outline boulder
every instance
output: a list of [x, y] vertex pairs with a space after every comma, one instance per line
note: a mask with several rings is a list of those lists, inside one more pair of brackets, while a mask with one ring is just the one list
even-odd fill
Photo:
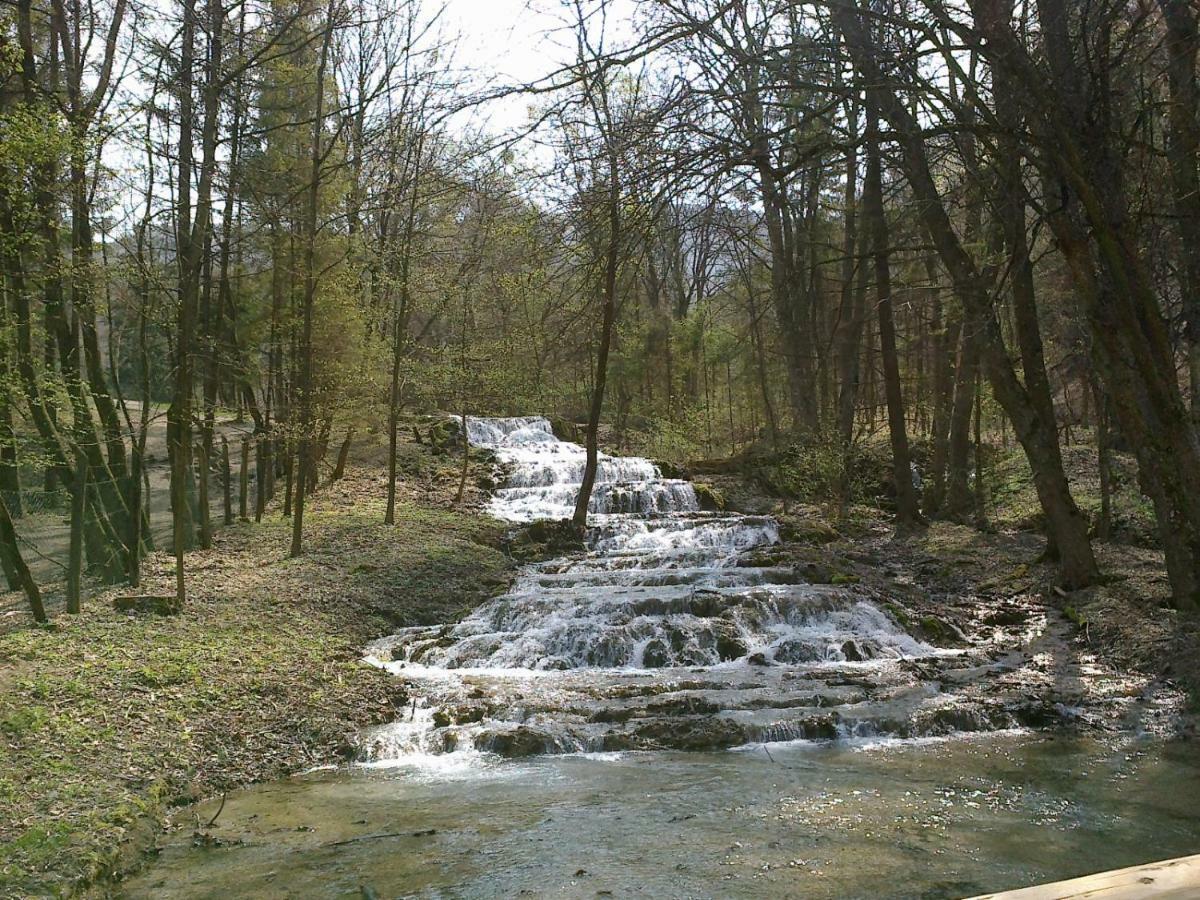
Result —
[[727, 506], [726, 498], [720, 491], [711, 485], [703, 482], [694, 482], [693, 486], [700, 508], [707, 511], [724, 511]]
[[544, 753], [553, 748], [554, 742], [550, 737], [542, 732], [524, 725], [521, 725], [509, 731], [480, 734], [475, 741], [476, 748], [510, 758], [527, 757]]

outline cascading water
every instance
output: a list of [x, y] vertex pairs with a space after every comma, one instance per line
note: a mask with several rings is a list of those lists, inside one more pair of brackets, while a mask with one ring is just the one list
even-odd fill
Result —
[[[911, 661], [941, 653], [911, 636], [887, 613], [854, 587], [806, 584], [791, 567], [746, 557], [779, 541], [777, 524], [768, 517], [701, 512], [691, 483], [665, 478], [648, 459], [600, 456], [586, 553], [525, 567], [511, 592], [486, 604], [457, 624], [406, 629], [371, 646], [369, 659], [408, 681], [417, 701], [407, 719], [371, 734], [367, 752], [378, 763], [455, 752], [491, 751], [506, 755], [655, 748], [729, 747], [749, 742], [878, 734], [907, 736], [1014, 724], [1007, 713], [964, 710], [948, 702], [937, 683], [913, 675]], [[511, 474], [491, 500], [490, 513], [513, 523], [571, 516], [586, 463], [584, 447], [557, 439], [546, 418], [468, 419], [469, 440], [494, 452]]]

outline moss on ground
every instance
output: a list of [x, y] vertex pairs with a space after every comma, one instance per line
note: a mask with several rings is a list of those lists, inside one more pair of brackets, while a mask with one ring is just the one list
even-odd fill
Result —
[[[1027, 459], [1020, 447], [1006, 449], [990, 448], [986, 454], [985, 482], [989, 520], [999, 528], [1041, 529], [1043, 516]], [[1136, 461], [1126, 454], [1114, 453], [1112, 457], [1112, 521], [1113, 537], [1121, 542], [1146, 547], [1157, 546], [1157, 539], [1153, 507], [1138, 487]], [[1094, 525], [1099, 519], [1101, 507], [1100, 483], [1097, 451], [1093, 445], [1074, 444], [1063, 448], [1064, 465], [1076, 503]]]
[[[168, 806], [344, 758], [352, 751], [356, 728], [390, 719], [405, 700], [400, 682], [360, 662], [363, 643], [400, 625], [452, 620], [507, 585], [510, 562], [495, 548], [501, 536], [496, 522], [449, 506], [449, 466], [425, 465], [426, 482], [404, 487], [394, 528], [383, 525], [385, 481], [362, 469], [314, 497], [306, 524], [306, 554], [287, 559], [290, 524], [274, 513], [261, 525], [238, 525], [218, 532], [213, 550], [188, 555], [189, 597], [182, 615], [163, 617], [116, 613], [110, 601], [128, 588], [91, 595], [79, 617], [57, 616], [50, 626], [19, 625], [0, 635], [0, 896], [64, 896], [137, 863]], [[173, 561], [159, 553], [147, 560], [144, 593], [171, 593]]]

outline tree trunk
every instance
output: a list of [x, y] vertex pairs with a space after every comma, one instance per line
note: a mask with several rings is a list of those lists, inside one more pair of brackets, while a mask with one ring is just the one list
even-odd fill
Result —
[[1192, 0], [1157, 0], [1165, 22], [1169, 102], [1167, 153], [1174, 189], [1174, 219], [1180, 242], [1179, 249], [1183, 259], [1179, 274], [1187, 342], [1193, 423], [1200, 427], [1200, 166], [1200, 85], [1197, 80], [1197, 56], [1200, 51], [1200, 17]]
[[607, 205], [608, 231], [604, 270], [602, 323], [585, 442], [586, 459], [584, 474], [573, 517], [574, 525], [580, 529], [586, 527], [587, 517], [598, 468], [598, 437], [616, 310], [616, 297], [621, 235], [621, 214], [618, 165], [616, 154], [610, 149], [608, 164], [609, 179]]
[[243, 522], [249, 522], [249, 502], [248, 498], [249, 484], [250, 438], [243, 438], [241, 444], [239, 475], [239, 520]]
[[223, 524], [227, 526], [233, 524], [232, 485], [232, 474], [228, 439], [223, 435], [221, 439], [222, 447], [222, 476], [223, 498]]
[[265, 511], [267, 500], [267, 483], [268, 473], [271, 463], [268, 447], [268, 439], [260, 436], [256, 443], [256, 486], [255, 509], [255, 523], [261, 522]]
[[[1090, 583], [1099, 575], [1090, 543], [1086, 518], [1078, 508], [1071, 493], [1063, 465], [1050, 383], [1047, 375], [1036, 302], [1033, 266], [1028, 245], [1018, 131], [1022, 124], [1016, 97], [1016, 86], [1003, 66], [993, 74], [996, 115], [1003, 128], [998, 139], [996, 164], [1001, 184], [997, 210], [1007, 252], [1015, 329], [1021, 355], [1025, 392], [1034, 417], [1031, 427], [1037, 431], [1041, 449], [1034, 473], [1035, 485], [1049, 521], [1048, 536], [1048, 556], [1060, 560], [1065, 581], [1074, 584]], [[1000, 0], [1011, 8], [1012, 0]]]
[[316, 106], [312, 133], [310, 178], [306, 224], [305, 275], [299, 390], [300, 410], [299, 434], [295, 483], [295, 499], [290, 556], [295, 557], [302, 553], [303, 525], [307, 482], [312, 468], [312, 410], [314, 385], [312, 334], [317, 277], [316, 266], [316, 247], [322, 159], [322, 137], [324, 126], [325, 77], [335, 25], [334, 20], [335, 0], [330, 0], [326, 13], [323, 38], [316, 78]]
[[201, 549], [208, 550], [212, 548], [211, 504], [210, 497], [210, 477], [211, 473], [208, 449], [202, 440], [197, 448], [198, 500], [199, 524], [199, 545]]
[[335, 466], [330, 478], [331, 482], [339, 481], [344, 477], [350, 451], [354, 434], [354, 429], [350, 428], [347, 432], [346, 436], [340, 448]]
[[66, 609], [69, 614], [78, 614], [81, 610], [81, 589], [83, 562], [83, 545], [84, 521], [88, 488], [88, 459], [84, 453], [78, 452], [71, 508], [69, 547], [66, 590]]
[[4, 498], [0, 495], [0, 559], [6, 572], [11, 571], [15, 573], [16, 580], [22, 588], [30, 605], [33, 616], [37, 622], [44, 623], [48, 621], [39, 590], [20, 552], [14, 525]]
[[878, 112], [869, 98], [866, 132], [866, 179], [864, 187], [863, 212], [871, 231], [878, 319], [895, 487], [897, 524], [902, 529], [918, 524], [920, 517], [917, 494], [913, 483], [912, 468], [907, 436], [891, 295], [890, 251], [888, 228], [883, 204], [881, 151], [879, 141]]
[[848, 7], [835, 6], [830, 9], [855, 61], [866, 80], [882, 114], [894, 128], [902, 153], [904, 168], [924, 225], [954, 283], [968, 315], [967, 328], [977, 331], [984, 363], [995, 396], [1010, 418], [1032, 469], [1038, 495], [1061, 552], [1060, 571], [1065, 583], [1078, 588], [1096, 579], [1096, 568], [1078, 570], [1071, 564], [1091, 554], [1066, 554], [1067, 547], [1078, 550], [1071, 540], [1071, 529], [1078, 525], [1077, 511], [1066, 487], [1065, 475], [1053, 466], [1057, 436], [1053, 423], [1042, 420], [1011, 365], [993, 307], [989, 286], [962, 245], [946, 211], [926, 157], [922, 127], [880, 70], [875, 57], [875, 48], [856, 11]]

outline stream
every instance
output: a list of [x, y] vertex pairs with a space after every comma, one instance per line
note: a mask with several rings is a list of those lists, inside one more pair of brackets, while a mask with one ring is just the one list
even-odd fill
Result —
[[[381, 896], [959, 897], [1198, 851], [1200, 842], [1194, 799], [1200, 795], [1200, 763], [1187, 745], [1166, 743], [1153, 736], [1179, 698], [1070, 650], [1069, 626], [1048, 611], [997, 622], [945, 647], [914, 635], [895, 603], [864, 585], [814, 583], [775, 550], [780, 530], [772, 518], [702, 511], [690, 482], [666, 478], [645, 459], [601, 457], [585, 550], [523, 568], [512, 590], [451, 625], [405, 629], [368, 647], [367, 660], [405, 681], [413, 703], [397, 721], [363, 734], [361, 762], [231, 794], [211, 837], [168, 841], [155, 865], [126, 885], [128, 896], [359, 896], [364, 886]], [[513, 525], [570, 517], [583, 473], [584, 448], [556, 438], [545, 418], [469, 420], [471, 444], [492, 451], [508, 473], [488, 511]], [[197, 822], [217, 809], [202, 803]]]

